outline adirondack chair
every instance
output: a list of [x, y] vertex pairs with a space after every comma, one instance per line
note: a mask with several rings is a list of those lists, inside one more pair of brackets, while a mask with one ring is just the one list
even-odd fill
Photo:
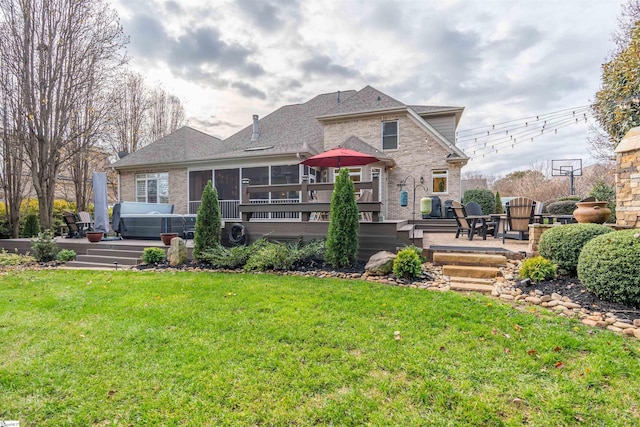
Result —
[[[371, 202], [373, 198], [373, 193], [371, 189], [363, 189], [361, 194], [357, 199], [358, 202]], [[371, 222], [372, 220], [372, 213], [370, 212], [360, 212], [359, 215], [359, 219], [360, 221], [364, 221]]]
[[63, 219], [68, 229], [68, 233], [67, 238], [80, 238], [85, 236], [85, 231], [81, 223], [79, 223], [74, 213], [67, 211], [63, 211]]
[[[490, 234], [495, 232], [495, 225], [492, 223], [487, 222], [484, 220], [476, 221], [472, 221], [467, 218], [469, 214], [468, 214], [464, 205], [456, 201], [452, 201], [452, 210], [458, 226], [456, 234], [456, 238], [467, 233], [469, 240], [472, 240], [474, 235], [481, 235], [485, 240], [490, 224], [491, 224], [491, 230]], [[479, 215], [482, 215], [481, 208]]]
[[85, 230], [93, 230], [93, 223], [90, 212], [85, 211], [82, 211], [78, 212], [79, 223], [82, 224], [82, 228]]
[[529, 239], [529, 224], [534, 223], [534, 215], [536, 203], [534, 200], [523, 197], [518, 197], [509, 201], [506, 206], [506, 223], [502, 235], [503, 244], [506, 238], [514, 238], [520, 240]]

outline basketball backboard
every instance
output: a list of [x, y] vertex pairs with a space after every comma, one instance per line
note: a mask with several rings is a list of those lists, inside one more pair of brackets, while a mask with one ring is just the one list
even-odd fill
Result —
[[582, 159], [564, 159], [562, 160], [552, 160], [552, 176], [582, 176]]

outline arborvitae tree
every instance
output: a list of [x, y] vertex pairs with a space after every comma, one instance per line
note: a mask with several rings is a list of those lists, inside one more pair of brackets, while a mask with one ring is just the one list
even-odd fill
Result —
[[328, 263], [337, 268], [349, 267], [353, 265], [356, 261], [358, 250], [358, 241], [359, 221], [358, 210], [354, 194], [355, 190], [353, 183], [350, 179], [348, 169], [342, 169], [336, 179], [334, 190], [332, 195], [330, 213], [330, 219], [326, 245], [325, 258]]
[[498, 214], [504, 214], [504, 211], [499, 192], [496, 192], [495, 197], [495, 213]]
[[202, 192], [201, 204], [197, 213], [194, 237], [194, 247], [193, 254], [196, 259], [201, 259], [201, 254], [206, 250], [211, 249], [220, 245], [221, 231], [221, 218], [219, 206], [217, 190], [213, 186], [210, 179]]

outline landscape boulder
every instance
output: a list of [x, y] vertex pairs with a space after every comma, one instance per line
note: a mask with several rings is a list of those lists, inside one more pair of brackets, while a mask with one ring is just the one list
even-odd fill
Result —
[[397, 254], [387, 251], [381, 251], [371, 256], [365, 267], [366, 272], [370, 275], [376, 276], [380, 276], [390, 274], [393, 269], [393, 264]]
[[184, 264], [187, 260], [187, 256], [186, 243], [181, 237], [175, 237], [171, 240], [171, 244], [167, 256], [170, 266], [178, 266]]

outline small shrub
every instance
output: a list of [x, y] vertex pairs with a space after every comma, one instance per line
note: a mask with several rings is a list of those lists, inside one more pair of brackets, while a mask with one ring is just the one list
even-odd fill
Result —
[[327, 237], [325, 257], [328, 263], [337, 268], [348, 267], [352, 266], [356, 261], [358, 250], [359, 241], [358, 237], [359, 225], [358, 209], [354, 195], [355, 188], [353, 183], [349, 177], [349, 172], [347, 168], [342, 168], [336, 180], [331, 202], [330, 219]]
[[290, 270], [294, 262], [287, 245], [281, 243], [267, 242], [256, 251], [253, 252], [244, 266], [244, 270], [249, 271], [285, 270]]
[[415, 248], [411, 247], [407, 247], [399, 251], [395, 259], [394, 258], [393, 269], [394, 275], [399, 278], [412, 279], [417, 277], [422, 274], [422, 263], [419, 255]]
[[579, 253], [587, 242], [595, 237], [612, 231], [609, 227], [598, 224], [567, 224], [569, 225], [556, 226], [546, 231], [541, 235], [539, 243], [539, 251], [542, 256], [548, 259], [559, 267], [563, 272], [570, 274], [575, 274], [577, 267]]
[[296, 265], [317, 264], [322, 262], [324, 258], [325, 246], [325, 240], [313, 240], [302, 244], [300, 243], [289, 245], [290, 256], [292, 257], [294, 268]]
[[482, 211], [484, 215], [489, 215], [495, 213], [496, 201], [493, 192], [487, 189], [473, 189], [465, 191], [463, 199], [463, 203], [466, 204], [470, 202], [476, 202], [482, 207]]
[[0, 266], [14, 266], [30, 264], [36, 261], [32, 256], [28, 255], [24, 255], [17, 253], [10, 253], [3, 249], [0, 249]]
[[22, 236], [26, 238], [31, 238], [37, 236], [40, 232], [40, 226], [39, 219], [37, 214], [28, 214], [25, 219], [24, 226], [22, 232]]
[[557, 266], [542, 256], [538, 256], [526, 259], [522, 263], [519, 273], [521, 278], [528, 278], [535, 282], [539, 282], [545, 280], [549, 280], [555, 277], [557, 269]]
[[66, 262], [71, 261], [76, 259], [76, 252], [73, 250], [67, 249], [63, 249], [59, 251], [57, 255], [57, 259], [62, 262]]
[[56, 245], [52, 230], [45, 230], [38, 234], [37, 238], [31, 240], [31, 248], [35, 259], [39, 262], [48, 262], [56, 259], [59, 249]]
[[596, 294], [600, 299], [640, 307], [640, 262], [638, 262], [638, 254], [640, 254], [640, 233], [636, 230], [625, 230], [605, 234], [594, 238], [585, 245], [578, 260], [578, 277], [585, 287]]
[[243, 267], [245, 265], [251, 254], [255, 249], [254, 245], [248, 246], [241, 245], [227, 248], [220, 246], [203, 251], [200, 255], [200, 261], [210, 263], [213, 267], [234, 269]]
[[572, 215], [577, 206], [575, 201], [565, 200], [566, 201], [561, 200], [556, 202], [550, 203], [546, 208], [548, 213], [552, 215]]
[[164, 250], [160, 248], [156, 247], [148, 247], [143, 250], [143, 253], [141, 258], [143, 263], [148, 264], [155, 264], [162, 263], [166, 259], [166, 255]]

